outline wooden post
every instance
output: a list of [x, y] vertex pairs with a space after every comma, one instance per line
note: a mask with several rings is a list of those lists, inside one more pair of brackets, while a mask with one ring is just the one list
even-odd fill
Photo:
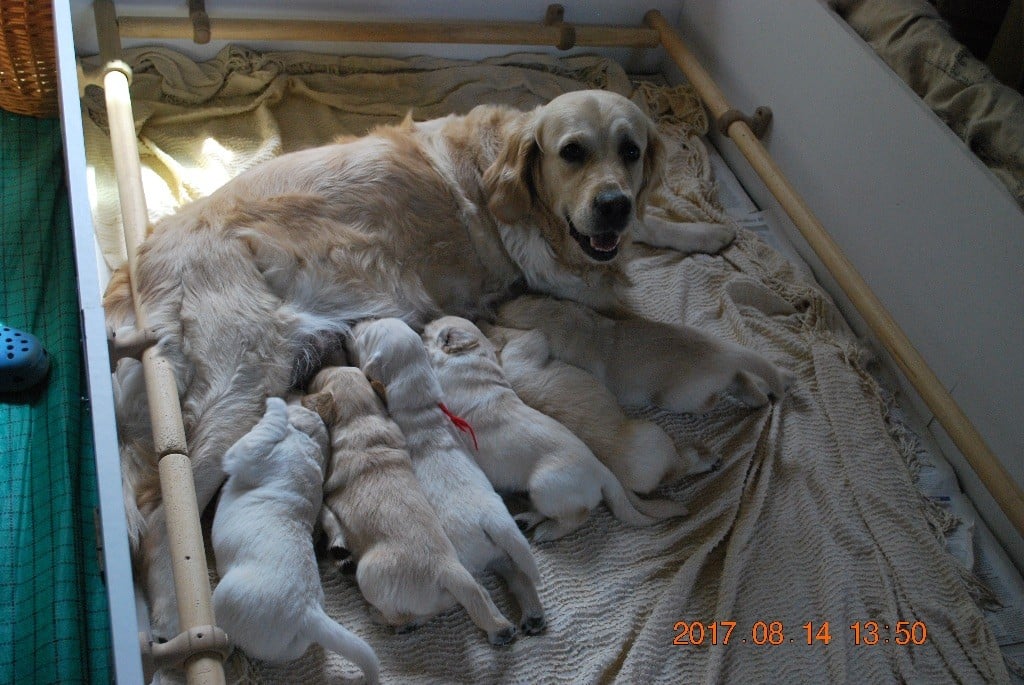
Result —
[[[186, 631], [194, 626], [214, 625], [209, 578], [193, 479], [181, 414], [176, 379], [170, 364], [158, 354], [155, 347], [149, 347], [142, 356], [156, 454], [159, 459], [159, 471], [181, 630]], [[135, 272], [138, 248], [145, 237], [148, 218], [142, 183], [138, 148], [129, 90], [130, 67], [112, 58], [106, 65], [103, 79], [115, 170], [117, 180], [137, 325], [139, 330], [147, 328], [146, 310], [139, 303], [135, 289]], [[220, 654], [204, 653], [186, 659], [184, 666], [189, 685], [222, 685], [225, 681]], [[112, 5], [108, 0], [96, 0], [97, 28], [106, 58], [119, 49], [115, 28], [111, 29]]]
[[[735, 120], [729, 126], [726, 133], [734, 142], [818, 256], [964, 456], [1004, 513], [1020, 534], [1024, 535], [1024, 492], [985, 442], [983, 438], [896, 322], [786, 178], [744, 120]], [[724, 95], [660, 12], [653, 10], [645, 16], [645, 23], [658, 31], [663, 46], [704, 101], [714, 120], [731, 109]]]

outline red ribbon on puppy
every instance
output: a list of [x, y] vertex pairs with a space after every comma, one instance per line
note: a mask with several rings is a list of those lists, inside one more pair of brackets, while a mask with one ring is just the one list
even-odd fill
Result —
[[471, 436], [475, 450], [479, 450], [477, 439], [473, 429], [469, 422], [453, 413], [444, 403], [438, 403], [439, 407], [442, 411], [456, 427], [460, 431], [467, 433]]

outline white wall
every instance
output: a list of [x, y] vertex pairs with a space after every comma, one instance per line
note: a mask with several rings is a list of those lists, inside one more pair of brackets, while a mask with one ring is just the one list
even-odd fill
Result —
[[[1024, 214], [1003, 186], [843, 22], [815, 0], [766, 3], [760, 0], [720, 0], [683, 3], [679, 26], [685, 41], [699, 56], [734, 106], [747, 112], [764, 103], [772, 107], [776, 116], [765, 146], [956, 399], [1018, 483], [1024, 483], [1024, 231]], [[1024, 569], [1024, 542], [999, 510], [964, 459], [925, 408], [922, 412], [964, 487], [1019, 567]], [[721, 140], [718, 145], [756, 202], [772, 211], [834, 297], [840, 292], [732, 144]], [[865, 328], [843, 296], [836, 298], [861, 335]], [[911, 393], [918, 409], [924, 405]]]

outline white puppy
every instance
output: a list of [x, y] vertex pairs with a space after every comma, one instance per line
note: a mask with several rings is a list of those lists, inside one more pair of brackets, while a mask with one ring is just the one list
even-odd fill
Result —
[[612, 319], [572, 302], [539, 296], [524, 296], [502, 305], [497, 319], [500, 325], [521, 329], [538, 329], [546, 335], [553, 356], [590, 372], [611, 390], [621, 404], [627, 406], [656, 406], [679, 414], [709, 409], [723, 392], [731, 394], [750, 407], [761, 407], [774, 398], [781, 398], [795, 377], [755, 352], [730, 342], [721, 340], [692, 327], [670, 325], [637, 318]]
[[[457, 433], [458, 418], [450, 413], [419, 336], [400, 319], [382, 319], [358, 324], [353, 329], [352, 355], [368, 377], [383, 385], [389, 413], [405, 435], [415, 473], [429, 501], [439, 516], [444, 530], [456, 549], [463, 565], [473, 574], [491, 568], [504, 578], [523, 611], [519, 626], [528, 634], [541, 631], [545, 623], [542, 606], [536, 589], [539, 573], [527, 541], [489, 481], [467, 452]], [[481, 625], [493, 644], [507, 643], [515, 637], [515, 626], [506, 620], [488, 598], [491, 610], [490, 625]]]
[[313, 412], [298, 405], [289, 407], [279, 398], [269, 398], [263, 419], [224, 454], [224, 467], [228, 475], [216, 512], [211, 534], [220, 582], [212, 595], [216, 619], [238, 647], [253, 657], [274, 663], [295, 660], [316, 642], [358, 664], [369, 684], [378, 682], [380, 662], [370, 646], [324, 613], [324, 596], [314, 554], [312, 532], [321, 504], [323, 481], [322, 469], [329, 441], [322, 420]]
[[662, 517], [686, 514], [685, 506], [671, 501], [642, 501], [626, 491], [611, 471], [600, 462], [583, 442], [556, 420], [528, 406], [518, 397], [505, 378], [491, 343], [475, 325], [463, 318], [447, 316], [426, 325], [423, 338], [446, 399], [453, 411], [465, 417], [477, 431], [480, 448], [473, 453], [477, 462], [497, 489], [528, 493], [534, 510], [516, 519], [535, 529], [534, 541], [557, 539], [580, 527], [594, 508], [604, 499], [616, 517], [632, 525], [651, 525]]
[[[333, 451], [329, 473], [324, 486], [324, 506], [321, 519], [331, 547], [345, 546], [358, 560], [356, 579], [362, 593], [389, 624], [409, 628], [460, 602], [476, 623], [486, 630], [491, 623], [491, 598], [459, 560], [455, 548], [446, 536], [439, 518], [416, 479], [403, 436], [361, 370], [350, 367], [329, 367], [318, 372], [302, 404], [315, 408], [329, 424]], [[536, 621], [527, 627], [534, 632], [541, 628]]]
[[526, 404], [555, 419], [582, 439], [601, 462], [610, 469], [626, 488], [637, 493], [648, 493], [663, 482], [676, 480], [696, 470], [699, 455], [689, 447], [680, 454], [669, 436], [657, 425], [649, 421], [631, 418], [624, 413], [613, 395], [596, 377], [581, 369], [551, 357], [547, 340], [541, 332], [489, 326], [482, 328], [495, 346], [502, 369], [512, 388]]

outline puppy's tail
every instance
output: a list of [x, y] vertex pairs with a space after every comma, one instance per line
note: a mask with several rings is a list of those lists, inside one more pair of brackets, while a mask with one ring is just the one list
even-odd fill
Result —
[[602, 485], [601, 490], [605, 501], [614, 515], [625, 523], [636, 526], [644, 526], [651, 525], [661, 519], [687, 514], [687, 508], [680, 503], [664, 499], [642, 500], [632, 492], [624, 488], [612, 472], [600, 463]]
[[507, 553], [514, 564], [535, 584], [540, 583], [540, 573], [526, 538], [507, 513], [503, 520], [495, 521], [485, 527], [485, 532], [497, 546]]
[[326, 648], [343, 656], [361, 669], [368, 685], [374, 685], [379, 682], [380, 664], [379, 659], [370, 645], [334, 620], [320, 606], [315, 606], [307, 612], [306, 621], [309, 637]]
[[286, 402], [278, 397], [271, 397], [266, 400], [266, 410], [263, 416], [251, 430], [231, 446], [223, 456], [223, 468], [228, 473], [236, 472], [236, 465], [247, 461], [263, 458], [278, 443], [287, 435], [289, 425]]

